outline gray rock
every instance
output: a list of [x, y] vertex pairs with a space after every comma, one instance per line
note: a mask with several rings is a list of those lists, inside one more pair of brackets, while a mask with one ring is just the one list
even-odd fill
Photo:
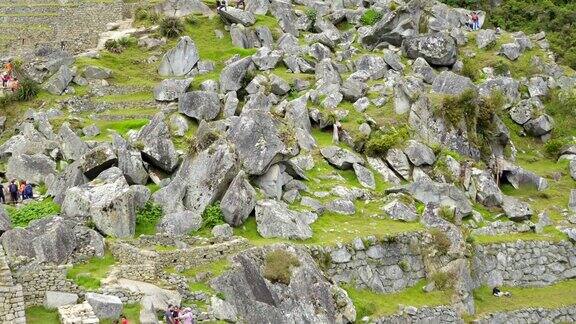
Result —
[[366, 94], [367, 87], [365, 82], [352, 77], [350, 77], [343, 83], [341, 88], [341, 92], [346, 100], [354, 102], [362, 97]]
[[437, 93], [455, 95], [460, 95], [465, 91], [469, 89], [474, 89], [474, 85], [472, 81], [468, 78], [454, 73], [449, 71], [444, 71], [439, 74], [435, 79], [432, 85], [432, 90]]
[[61, 306], [69, 305], [73, 305], [77, 303], [78, 299], [78, 295], [74, 293], [70, 293], [53, 291], [46, 291], [43, 304], [44, 308], [49, 309], [55, 309]]
[[469, 215], [472, 211], [472, 206], [465, 193], [452, 184], [440, 183], [429, 181], [418, 181], [405, 186], [404, 189], [411, 194], [416, 199], [425, 204], [436, 204], [455, 208], [458, 214], [462, 216]]
[[256, 19], [253, 13], [239, 9], [229, 7], [228, 6], [226, 10], [219, 10], [218, 13], [224, 21], [230, 24], [241, 24], [247, 27], [254, 25], [256, 21]]
[[284, 202], [272, 200], [263, 200], [256, 203], [255, 214], [258, 234], [266, 238], [277, 238], [296, 239], [303, 240], [312, 237], [312, 231], [309, 225], [316, 219], [315, 214], [290, 210]]
[[175, 136], [182, 137], [184, 137], [188, 131], [189, 130], [189, 126], [188, 121], [185, 117], [179, 114], [175, 114], [170, 117], [170, 127], [173, 132]]
[[263, 71], [273, 69], [276, 67], [282, 58], [282, 52], [277, 50], [272, 50], [268, 47], [261, 47], [256, 53], [252, 55], [252, 60], [259, 70]]
[[569, 169], [570, 175], [572, 178], [572, 179], [576, 180], [576, 160], [571, 160], [569, 164]]
[[199, 60], [199, 55], [198, 50], [193, 40], [187, 36], [183, 36], [176, 46], [168, 51], [163, 57], [159, 67], [158, 72], [161, 76], [184, 76], [190, 73]]
[[169, 0], [162, 2], [155, 7], [156, 11], [170, 17], [183, 17], [187, 16], [191, 14], [201, 14], [207, 16], [212, 16], [213, 13], [209, 7], [200, 0]]
[[253, 211], [256, 204], [256, 192], [250, 184], [244, 172], [240, 171], [231, 184], [222, 198], [220, 205], [225, 221], [232, 226], [238, 227], [243, 224], [243, 223]]
[[399, 56], [395, 53], [391, 51], [385, 51], [383, 58], [387, 65], [389, 65], [392, 69], [396, 71], [401, 72], [404, 70], [404, 65], [401, 61]]
[[289, 84], [283, 79], [273, 74], [269, 75], [269, 79], [271, 90], [272, 93], [277, 95], [282, 96], [286, 94], [290, 91], [291, 88]]
[[92, 293], [86, 293], [85, 298], [86, 300], [92, 307], [96, 316], [100, 319], [115, 319], [119, 318], [122, 312], [123, 306], [122, 301], [118, 297], [111, 295], [107, 295]]
[[534, 116], [535, 112], [539, 110], [544, 108], [541, 102], [536, 98], [526, 99], [521, 101], [515, 106], [509, 110], [509, 114], [512, 119], [518, 124], [523, 125], [527, 122]]
[[250, 57], [246, 57], [226, 66], [222, 71], [220, 75], [220, 83], [222, 92], [235, 91], [241, 89], [243, 80], [249, 68], [252, 64], [252, 60]]
[[212, 120], [216, 118], [220, 112], [221, 106], [218, 94], [213, 92], [199, 91], [191, 91], [182, 95], [179, 101], [179, 111], [189, 117], [199, 120]]
[[[234, 307], [229, 303], [213, 295], [210, 300], [210, 308], [215, 318], [222, 321], [231, 322], [237, 322], [237, 313]], [[260, 0], [252, 0], [252, 2], [257, 1], [262, 1]]]
[[403, 202], [397, 199], [395, 199], [387, 204], [381, 208], [387, 214], [388, 214], [391, 219], [395, 220], [399, 220], [407, 222], [412, 222], [418, 220], [418, 215], [414, 206], [410, 204], [410, 205]]
[[548, 183], [546, 179], [535, 174], [520, 167], [513, 165], [510, 163], [506, 163], [501, 167], [503, 179], [504, 177], [514, 188], [519, 189], [525, 186], [534, 188], [540, 192], [548, 187]]
[[410, 164], [407, 157], [400, 149], [393, 148], [388, 150], [386, 154], [386, 160], [392, 169], [403, 178], [407, 181], [410, 177], [411, 169]]
[[571, 189], [570, 192], [568, 207], [571, 211], [576, 212], [576, 189]]
[[5, 232], [11, 229], [12, 229], [11, 221], [9, 216], [7, 212], [4, 207], [0, 205], [0, 236]]
[[354, 171], [359, 182], [363, 187], [371, 189], [375, 189], [376, 188], [376, 184], [373, 173], [367, 168], [357, 163], [354, 163], [353, 166]]
[[530, 120], [524, 124], [524, 128], [529, 135], [536, 136], [542, 136], [547, 134], [551, 132], [553, 128], [554, 123], [553, 118], [545, 114], [537, 118]]
[[88, 179], [80, 169], [80, 162], [78, 161], [66, 166], [65, 170], [57, 175], [54, 180], [50, 181], [46, 181], [47, 189], [47, 195], [53, 197], [53, 201], [58, 204], [62, 204], [65, 198], [66, 192], [69, 188], [81, 185], [89, 181]]
[[491, 173], [487, 171], [483, 171], [476, 175], [474, 175], [474, 180], [476, 192], [476, 200], [486, 207], [494, 207], [502, 205], [503, 201], [503, 195], [493, 178]]
[[293, 178], [285, 172], [285, 165], [276, 164], [271, 166], [265, 174], [255, 179], [254, 182], [257, 187], [261, 189], [268, 198], [273, 198], [279, 200], [282, 196], [282, 187]]
[[168, 125], [164, 121], [164, 114], [160, 112], [153, 117], [149, 124], [143, 127], [138, 134], [136, 141], [136, 144], [141, 151], [143, 159], [147, 162], [167, 172], [172, 172], [177, 167], [179, 160], [175, 147], [172, 141]]
[[189, 87], [193, 79], [189, 78], [190, 79], [166, 79], [162, 81], [156, 86], [155, 86], [153, 91], [155, 100], [160, 101], [174, 101], [179, 99], [186, 91]]
[[58, 135], [61, 141], [60, 149], [61, 149], [64, 159], [73, 161], [77, 160], [89, 150], [85, 142], [78, 137], [75, 132], [70, 129], [70, 123], [64, 122], [61, 127]]
[[301, 205], [309, 208], [315, 213], [320, 214], [324, 212], [325, 208], [323, 204], [319, 201], [315, 199], [305, 196], [304, 195], [301, 199], [300, 203]]
[[82, 129], [82, 133], [86, 136], [90, 137], [94, 137], [100, 134], [100, 130], [99, 127], [94, 124], [90, 124], [92, 125], [87, 126]]
[[100, 80], [104, 79], [108, 79], [112, 77], [112, 72], [110, 69], [94, 66], [87, 66], [84, 70], [84, 77], [87, 79]]
[[512, 60], [516, 60], [521, 54], [521, 47], [516, 43], [508, 43], [502, 45], [500, 51], [501, 54], [505, 56], [509, 59]]
[[233, 231], [232, 227], [228, 224], [220, 224], [222, 225], [217, 225], [213, 227], [212, 232], [213, 237], [220, 238], [229, 238], [233, 236]]
[[354, 204], [352, 201], [345, 199], [337, 199], [331, 201], [327, 203], [325, 207], [328, 211], [340, 214], [349, 215], [353, 215], [356, 213], [356, 209]]
[[52, 94], [57, 95], [61, 95], [66, 89], [74, 77], [74, 73], [67, 65], [62, 65], [55, 74], [48, 79], [43, 85], [44, 89]]
[[140, 153], [132, 149], [128, 143], [118, 134], [113, 134], [113, 146], [118, 157], [118, 168], [121, 170], [129, 184], [136, 184], [145, 185], [149, 177]]
[[188, 156], [183, 160], [181, 165], [169, 184], [153, 194], [154, 201], [163, 207], [164, 212], [171, 213], [186, 210], [192, 211], [198, 215], [201, 215], [207, 206], [217, 201], [223, 195], [233, 179], [238, 173], [238, 167], [237, 154], [232, 146], [225, 140], [219, 139], [206, 149], [198, 153], [194, 157]]
[[476, 42], [479, 49], [482, 49], [496, 42], [496, 33], [494, 30], [490, 29], [480, 29], [476, 34]]
[[418, 57], [414, 62], [412, 65], [412, 69], [414, 73], [421, 75], [425, 83], [431, 84], [433, 83], [436, 76], [434, 70], [423, 57]]
[[95, 178], [103, 171], [111, 167], [117, 163], [117, 157], [111, 145], [107, 143], [104, 143], [94, 148], [83, 155], [79, 160], [79, 169], [83, 172], [85, 176], [91, 179]]
[[400, 10], [392, 11], [387, 11], [384, 15], [374, 26], [370, 27], [364, 32], [359, 35], [360, 40], [363, 46], [369, 48], [373, 48], [379, 44], [384, 42], [396, 46], [400, 46], [405, 38], [416, 34], [415, 28], [407, 8], [400, 8]]
[[21, 179], [33, 184], [39, 184], [44, 183], [47, 176], [56, 174], [56, 163], [46, 156], [42, 154], [38, 154], [30, 155], [22, 154], [20, 155], [9, 157], [6, 169], [6, 175], [7, 179]]
[[503, 202], [502, 207], [507, 217], [511, 220], [515, 221], [519, 221], [529, 219], [533, 214], [533, 213], [529, 205], [515, 198], [507, 196], [503, 196]]
[[157, 228], [159, 232], [177, 236], [180, 235], [185, 235], [189, 233], [194, 232], [198, 230], [202, 227], [202, 219], [201, 214], [196, 213], [191, 211], [183, 211], [181, 212], [177, 212], [165, 214], [158, 223]]
[[538, 76], [530, 78], [528, 85], [528, 90], [531, 97], [535, 97], [546, 96], [548, 93], [548, 85], [546, 81], [542, 78], [543, 77]]
[[414, 59], [421, 57], [425, 59], [429, 64], [439, 66], [451, 66], [456, 62], [457, 56], [457, 46], [453, 38], [443, 33], [428, 34], [430, 35], [412, 37], [404, 40], [403, 45], [403, 50], [409, 58]]
[[351, 169], [355, 163], [360, 164], [364, 164], [364, 160], [356, 154], [348, 150], [335, 146], [331, 146], [320, 149], [322, 155], [329, 163], [337, 168], [342, 169]]
[[277, 120], [269, 113], [257, 110], [253, 110], [248, 112], [243, 112], [240, 117], [232, 122], [228, 131], [227, 138], [235, 145], [244, 170], [251, 175], [260, 175], [266, 172], [269, 167], [275, 163], [293, 156], [297, 155], [298, 151], [295, 134], [291, 133], [289, 129]]
[[433, 165], [436, 160], [436, 157], [432, 149], [425, 145], [419, 142], [412, 140], [408, 141], [408, 146], [404, 150], [404, 152], [412, 164], [416, 166], [429, 165]]

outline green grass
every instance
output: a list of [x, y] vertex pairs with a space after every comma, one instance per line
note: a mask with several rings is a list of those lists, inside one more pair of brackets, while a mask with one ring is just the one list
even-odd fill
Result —
[[60, 322], [57, 310], [48, 310], [41, 306], [35, 306], [26, 308], [25, 312], [26, 318], [28, 324], [59, 324]]
[[[123, 306], [122, 314], [125, 315], [130, 324], [139, 324], [140, 322], [140, 308], [141, 310], [140, 304], [127, 304]], [[116, 320], [110, 319], [106, 319], [104, 320], [100, 320], [100, 324], [114, 324]]]
[[99, 141], [109, 141], [112, 134], [115, 132], [123, 136], [130, 130], [138, 130], [149, 123], [149, 119], [139, 118], [140, 119], [116, 120], [99, 120], [95, 121], [95, 125], [100, 128], [101, 132], [100, 134], [92, 138], [93, 139]]
[[479, 316], [490, 313], [510, 311], [517, 310], [523, 308], [546, 308], [551, 309], [569, 306], [576, 305], [576, 280], [560, 282], [546, 287], [505, 287], [499, 288], [503, 291], [510, 291], [513, 295], [509, 298], [503, 297], [497, 298], [492, 295], [492, 287], [483, 286], [474, 291], [474, 296], [477, 316]]
[[196, 267], [185, 270], [181, 274], [187, 277], [195, 277], [197, 274], [210, 272], [213, 277], [219, 276], [230, 268], [230, 262], [225, 258], [206, 264], [201, 265]]
[[422, 288], [426, 285], [426, 281], [421, 281], [414, 286], [399, 292], [390, 294], [384, 294], [378, 293], [368, 290], [363, 290], [357, 289], [349, 285], [343, 287], [348, 293], [356, 308], [357, 314], [357, 318], [361, 318], [365, 316], [369, 316], [373, 318], [380, 316], [390, 315], [396, 313], [400, 304], [413, 306], [417, 307], [446, 305], [450, 304], [450, 292], [440, 291], [424, 292]]
[[110, 268], [115, 262], [113, 255], [107, 250], [103, 258], [92, 258], [84, 263], [75, 264], [75, 265], [67, 271], [67, 278], [73, 280], [78, 285], [88, 290], [95, 290], [101, 287], [101, 279], [105, 278]]
[[130, 102], [153, 102], [154, 99], [152, 91], [149, 90], [144, 92], [137, 92], [125, 94], [117, 95], [110, 95], [98, 97], [93, 101], [97, 102], [117, 103]]
[[476, 243], [484, 245], [489, 244], [500, 243], [515, 242], [519, 240], [526, 241], [546, 241], [557, 242], [562, 241], [567, 239], [567, 235], [561, 232], [553, 227], [547, 227], [539, 234], [531, 232], [521, 233], [510, 233], [499, 235], [489, 236], [491, 235], [477, 235], [473, 236]]
[[18, 227], [27, 227], [31, 221], [43, 218], [49, 216], [57, 215], [60, 211], [60, 206], [52, 201], [52, 198], [47, 198], [41, 201], [35, 201], [31, 203], [21, 206], [18, 208], [6, 205], [6, 209], [10, 218], [13, 226]]

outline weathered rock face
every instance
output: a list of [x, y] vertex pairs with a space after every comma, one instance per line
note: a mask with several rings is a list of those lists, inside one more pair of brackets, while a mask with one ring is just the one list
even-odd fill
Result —
[[248, 174], [255, 175], [261, 175], [266, 172], [270, 165], [298, 154], [298, 148], [295, 134], [288, 127], [277, 120], [269, 113], [257, 110], [251, 110], [251, 111], [241, 114], [240, 118], [233, 120], [228, 131], [227, 136], [228, 140], [235, 144], [243, 168]]
[[72, 187], [81, 185], [89, 181], [89, 180], [80, 169], [80, 162], [78, 161], [67, 166], [64, 171], [59, 174], [51, 181], [46, 181], [47, 187], [47, 195], [52, 196], [55, 203], [61, 204], [64, 200], [67, 190]]
[[129, 143], [118, 134], [114, 134], [113, 139], [113, 145], [118, 157], [118, 167], [123, 173], [129, 184], [136, 184], [145, 185], [149, 177], [140, 153], [130, 147]]
[[80, 158], [79, 163], [79, 167], [86, 177], [92, 179], [99, 175], [103, 171], [109, 168], [117, 163], [117, 157], [111, 145], [106, 143], [100, 145], [89, 151]]
[[13, 156], [9, 158], [6, 171], [6, 177], [9, 179], [21, 179], [34, 184], [43, 184], [47, 176], [55, 174], [56, 163], [46, 156], [42, 154], [29, 155], [23, 154], [17, 156]]
[[482, 29], [477, 32], [476, 41], [478, 48], [481, 49], [486, 47], [492, 44], [496, 41], [496, 33], [494, 30], [490, 29]]
[[232, 226], [240, 226], [245, 221], [255, 208], [256, 202], [256, 192], [249, 182], [244, 171], [240, 171], [231, 184], [222, 198], [220, 205], [223, 214], [226, 222]]
[[432, 88], [434, 92], [443, 94], [458, 95], [469, 89], [474, 89], [474, 85], [472, 81], [468, 78], [454, 73], [449, 71], [444, 71], [437, 76], [432, 84]]
[[457, 46], [453, 38], [443, 33], [436, 33], [428, 35], [412, 37], [404, 40], [403, 44], [403, 50], [409, 58], [415, 59], [422, 56], [429, 64], [437, 66], [451, 66], [456, 62], [457, 56]]
[[337, 168], [342, 169], [351, 169], [355, 163], [364, 164], [364, 160], [356, 154], [348, 150], [335, 146], [331, 146], [320, 149], [322, 155], [329, 163]]
[[431, 203], [455, 208], [462, 216], [470, 214], [472, 211], [472, 205], [464, 193], [455, 186], [451, 184], [439, 183], [431, 181], [420, 181], [409, 184], [404, 188], [418, 200], [426, 204]]
[[[337, 286], [328, 282], [313, 260], [306, 251], [287, 245], [275, 245], [269, 247], [251, 249], [234, 257], [232, 270], [213, 280], [211, 284], [216, 290], [223, 292], [232, 311], [240, 321], [255, 323], [271, 322], [276, 323], [306, 322], [313, 323], [340, 323], [353, 322], [357, 316], [352, 303], [345, 292]], [[266, 256], [272, 251], [282, 249], [298, 258], [299, 265], [291, 268], [290, 283], [286, 285], [269, 281], [263, 272]]]
[[406, 9], [402, 9], [394, 11], [388, 11], [376, 24], [365, 31], [365, 33], [360, 35], [360, 40], [364, 47], [373, 48], [382, 42], [386, 42], [396, 46], [400, 46], [405, 38], [416, 34], [415, 27], [409, 14]]
[[405, 222], [410, 222], [414, 221], [418, 219], [418, 215], [416, 211], [416, 208], [412, 205], [407, 204], [403, 202], [398, 199], [395, 199], [382, 207], [382, 210], [389, 215], [391, 219], [398, 220], [407, 221]]
[[227, 7], [227, 10], [219, 10], [218, 13], [222, 19], [230, 24], [241, 24], [247, 27], [254, 25], [256, 21], [255, 15], [248, 11], [246, 11], [232, 7]]
[[61, 145], [60, 146], [64, 159], [69, 160], [77, 160], [89, 150], [87, 145], [82, 141], [78, 135], [71, 130], [68, 123], [64, 123], [61, 127], [58, 135], [61, 141]]
[[291, 211], [284, 202], [272, 200], [263, 200], [256, 204], [255, 214], [258, 233], [265, 238], [276, 238], [298, 239], [303, 240], [312, 237], [312, 231], [309, 225], [316, 220], [316, 215], [312, 213]]
[[55, 74], [46, 81], [43, 88], [52, 94], [57, 95], [61, 95], [66, 89], [74, 77], [74, 73], [67, 65], [62, 65]]
[[86, 300], [92, 307], [96, 316], [100, 319], [114, 319], [119, 318], [122, 313], [123, 305], [121, 301], [118, 297], [110, 295], [106, 295], [93, 293], [87, 293], [85, 297]]
[[199, 56], [197, 48], [193, 40], [187, 36], [183, 36], [180, 40], [176, 47], [168, 51], [163, 57], [159, 67], [158, 72], [161, 76], [183, 76], [190, 73], [199, 60]]
[[172, 172], [178, 164], [179, 160], [175, 147], [171, 139], [168, 125], [164, 121], [164, 113], [157, 113], [150, 122], [150, 123], [141, 129], [137, 138], [136, 144], [142, 146], [141, 152], [144, 160], [157, 167], [167, 172]]
[[490, 172], [484, 171], [474, 176], [474, 181], [476, 188], [476, 200], [485, 206], [490, 207], [500, 206], [503, 201], [503, 197], [502, 193], [495, 182]]
[[242, 82], [248, 70], [252, 64], [252, 61], [250, 57], [246, 57], [231, 64], [226, 66], [222, 71], [220, 75], [220, 82], [221, 90], [225, 92], [230, 91], [235, 91], [239, 90], [242, 86]]
[[86, 79], [92, 79], [97, 80], [108, 79], [113, 76], [112, 75], [112, 71], [110, 69], [98, 67], [96, 66], [87, 66], [84, 70], [83, 74]]
[[158, 101], [174, 101], [179, 99], [181, 95], [185, 93], [192, 81], [192, 79], [181, 79], [183, 80], [175, 79], [168, 79], [161, 81], [158, 85], [154, 87], [154, 98]]
[[404, 150], [404, 152], [412, 164], [416, 166], [429, 165], [433, 165], [436, 160], [436, 157], [432, 149], [425, 145], [419, 142], [412, 140], [408, 141], [408, 146]]
[[163, 2], [156, 6], [156, 11], [163, 14], [167, 16], [176, 17], [182, 17], [187, 16], [191, 14], [201, 14], [209, 16], [213, 15], [213, 13], [209, 7], [200, 0], [168, 0]]
[[517, 199], [512, 197], [504, 196], [503, 201], [502, 207], [506, 215], [510, 220], [519, 221], [529, 219], [533, 213], [529, 205]]
[[400, 176], [406, 180], [410, 179], [411, 169], [410, 164], [407, 157], [400, 149], [392, 148], [386, 154], [386, 160], [393, 170], [397, 172]]
[[70, 305], [75, 305], [79, 298], [77, 294], [71, 293], [59, 292], [51, 291], [47, 291], [45, 296], [45, 300], [43, 306], [47, 309], [53, 309], [57, 308], [61, 306]]
[[220, 101], [217, 93], [205, 91], [192, 91], [184, 94], [179, 101], [179, 111], [189, 117], [199, 120], [205, 120], [209, 121], [215, 119], [219, 114], [221, 107]]
[[81, 219], [85, 220], [90, 219], [102, 233], [116, 237], [128, 237], [134, 235], [135, 225], [136, 210], [135, 201], [135, 193], [129, 186], [120, 169], [114, 167], [103, 172], [94, 180], [86, 184], [68, 189], [64, 200], [62, 204], [62, 213], [68, 217]]
[[8, 214], [3, 206], [0, 206], [0, 236], [5, 232], [11, 229], [12, 227], [10, 218]]
[[231, 182], [238, 172], [237, 154], [228, 142], [224, 140], [218, 140], [205, 150], [199, 153], [194, 157], [186, 157], [171, 181], [167, 186], [154, 193], [153, 198], [156, 202], [162, 206], [165, 213], [169, 213], [180, 212], [186, 210], [192, 211], [197, 215], [201, 215], [206, 207], [221, 198]]

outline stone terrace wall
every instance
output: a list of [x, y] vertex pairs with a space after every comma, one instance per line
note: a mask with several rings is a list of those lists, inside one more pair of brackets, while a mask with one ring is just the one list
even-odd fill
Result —
[[7, 323], [22, 324], [26, 323], [25, 314], [24, 298], [22, 286], [18, 284], [14, 284], [10, 269], [7, 262], [3, 248], [0, 245], [0, 323]]
[[474, 322], [478, 324], [493, 324], [508, 323], [512, 324], [519, 323], [528, 324], [551, 323], [576, 323], [576, 306], [570, 306], [568, 307], [554, 309], [532, 308], [525, 309], [509, 312], [495, 313], [479, 319]]
[[559, 242], [535, 241], [518, 241], [509, 243], [482, 245], [477, 246], [473, 262], [473, 274], [476, 278], [479, 285], [486, 284], [493, 286], [505, 285], [518, 286], [540, 286], [549, 285], [559, 281], [576, 277], [576, 244], [567, 241]]
[[44, 301], [46, 291], [54, 291], [74, 293], [83, 295], [84, 291], [71, 280], [66, 278], [66, 274], [71, 265], [48, 265], [44, 266], [33, 265], [20, 269], [14, 273], [14, 277], [17, 283], [21, 284], [23, 289], [24, 297], [27, 307], [31, 306], [42, 305]]
[[381, 324], [394, 323], [392, 324], [427, 323], [465, 323], [458, 315], [454, 309], [444, 306], [440, 306], [438, 307], [425, 307], [418, 309], [411, 307], [406, 307], [401, 314], [399, 314], [383, 317], [375, 320], [374, 323]]
[[48, 3], [39, 4], [32, 1], [12, 0], [10, 6], [0, 6], [0, 24], [4, 26], [13, 26], [13, 28], [0, 28], [0, 39], [4, 40], [0, 49], [0, 56], [7, 55], [15, 56], [25, 51], [39, 48], [44, 45], [48, 45], [60, 47], [62, 40], [66, 50], [77, 53], [96, 46], [100, 33], [106, 30], [106, 24], [117, 21], [122, 19], [124, 14], [124, 4], [122, 0], [118, 0], [109, 3], [87, 2], [80, 0], [70, 0], [61, 5], [58, 1], [52, 1]]
[[379, 241], [375, 239], [362, 240], [358, 239], [349, 244], [332, 247], [311, 247], [311, 254], [315, 257], [319, 264], [324, 266], [325, 274], [337, 283], [354, 283], [359, 288], [367, 288], [379, 292], [387, 293], [401, 290], [413, 285], [425, 277], [424, 263], [420, 249], [421, 233], [410, 233]]

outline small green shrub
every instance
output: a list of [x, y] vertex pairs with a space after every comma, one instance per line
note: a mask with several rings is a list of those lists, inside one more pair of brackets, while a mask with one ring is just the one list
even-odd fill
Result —
[[433, 274], [432, 273], [431, 279], [432, 283], [433, 281], [437, 290], [444, 291], [449, 290], [453, 288], [455, 283], [454, 280], [453, 275], [452, 277], [449, 273], [443, 272], [437, 272]]
[[439, 211], [439, 213], [440, 217], [448, 221], [449, 222], [454, 223], [455, 217], [455, 211], [454, 209], [447, 206], [442, 206]]
[[545, 151], [548, 156], [552, 158], [556, 159], [558, 158], [563, 147], [567, 144], [565, 140], [561, 139], [552, 139], [545, 143]]
[[476, 104], [477, 96], [474, 90], [469, 89], [458, 95], [451, 95], [444, 97], [441, 107], [441, 112], [445, 118], [454, 128], [458, 128], [463, 120], [468, 124], [475, 121], [477, 102]]
[[363, 25], [367, 26], [368, 25], [373, 25], [377, 22], [382, 18], [382, 14], [380, 12], [373, 9], [369, 9], [364, 12], [364, 13], [360, 19], [360, 21]]
[[465, 76], [469, 78], [473, 81], [475, 82], [481, 79], [481, 71], [472, 63], [471, 59], [467, 58], [466, 57], [463, 61], [463, 65], [461, 73]]
[[405, 272], [409, 271], [410, 270], [410, 266], [407, 260], [406, 259], [402, 259], [398, 264], [399, 267]]
[[38, 84], [30, 79], [26, 78], [23, 79], [19, 81], [19, 87], [15, 94], [15, 96], [16, 100], [21, 101], [27, 101], [32, 99], [37, 96], [37, 95], [40, 91], [40, 88]]
[[214, 204], [207, 206], [202, 215], [203, 221], [203, 227], [206, 228], [212, 228], [217, 225], [225, 223], [224, 222], [224, 216], [220, 207], [220, 203], [214, 203]]
[[305, 12], [306, 15], [310, 22], [309, 29], [312, 31], [316, 22], [317, 16], [317, 12], [315, 9], [311, 8], [307, 8]]
[[186, 24], [193, 25], [199, 24], [198, 23], [198, 18], [194, 15], [193, 14], [186, 16], [184, 19]]
[[134, 17], [136, 21], [143, 21], [149, 18], [149, 14], [148, 9], [141, 7], [140, 7], [135, 10]]
[[117, 40], [113, 39], [109, 39], [105, 42], [104, 46], [106, 50], [112, 53], [121, 53], [124, 49], [125, 48], [121, 46]]
[[494, 64], [493, 68], [496, 75], [506, 75], [510, 72], [510, 68], [509, 66], [504, 60], [500, 59]]
[[291, 274], [292, 268], [300, 266], [300, 262], [296, 256], [289, 252], [284, 250], [275, 250], [267, 254], [264, 267], [264, 277], [274, 283], [282, 283], [286, 285], [290, 284]]
[[26, 227], [31, 221], [58, 214], [60, 211], [60, 206], [55, 203], [50, 199], [46, 199], [42, 201], [34, 202], [30, 203], [18, 208], [11, 207], [7, 208], [8, 213], [12, 222], [13, 226], [18, 227]]
[[126, 36], [117, 40], [118, 45], [119, 45], [124, 48], [125, 48], [136, 45], [138, 41], [137, 40], [135, 37], [130, 36]]
[[143, 208], [137, 211], [136, 216], [136, 235], [144, 234], [149, 235], [154, 234], [156, 230], [156, 226], [158, 222], [163, 215], [162, 207], [156, 204], [151, 201], [148, 201]]
[[175, 38], [181, 35], [184, 31], [184, 26], [179, 18], [173, 17], [166, 17], [161, 20], [160, 24], [159, 29], [160, 34], [168, 38]]
[[441, 254], [447, 254], [450, 248], [451, 244], [451, 242], [448, 236], [443, 232], [438, 229], [435, 228], [431, 230], [432, 242], [437, 251]]
[[368, 140], [365, 145], [365, 153], [370, 156], [381, 156], [385, 155], [388, 150], [400, 144], [409, 138], [409, 132], [407, 127], [399, 127], [401, 128], [386, 130], [388, 131], [378, 131], [371, 134]]

